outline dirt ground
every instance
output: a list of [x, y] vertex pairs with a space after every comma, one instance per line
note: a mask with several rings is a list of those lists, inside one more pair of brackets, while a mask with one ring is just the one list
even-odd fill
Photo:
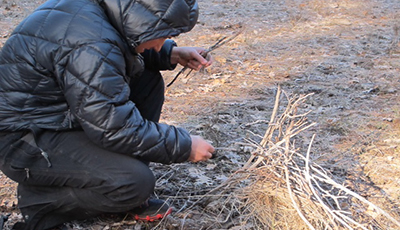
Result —
[[[199, 202], [199, 198], [222, 183], [245, 163], [253, 148], [247, 144], [249, 139], [257, 142], [264, 133], [271, 115], [276, 89], [279, 84], [287, 94], [313, 94], [304, 107], [312, 111], [308, 116], [308, 120], [319, 123], [303, 135], [308, 140], [312, 134], [316, 134], [312, 153], [315, 160], [327, 164], [327, 169], [339, 176], [355, 191], [397, 217], [400, 212], [400, 151], [400, 91], [400, 42], [400, 1], [393, 0], [199, 0], [201, 14], [197, 26], [189, 33], [182, 35], [175, 40], [181, 46], [196, 46], [209, 47], [222, 37], [231, 35], [244, 27], [243, 32], [231, 42], [213, 51], [214, 64], [204, 71], [180, 77], [166, 92], [166, 101], [161, 121], [186, 128], [193, 134], [203, 135], [217, 147], [217, 154], [211, 161], [196, 164], [188, 163], [165, 166], [156, 164], [151, 165], [157, 178], [156, 195], [169, 201], [174, 207], [174, 214], [160, 223], [152, 224], [138, 223], [128, 216], [107, 216], [89, 220], [64, 224], [64, 229], [89, 229], [93, 230], [126, 229], [251, 229], [233, 215], [227, 220], [218, 220], [218, 210], [213, 210], [210, 204]], [[0, 0], [0, 47], [4, 44], [15, 26], [43, 1], [13, 0]], [[15, 184], [0, 173], [0, 212], [11, 215], [5, 229], [21, 218], [16, 205]], [[168, 84], [181, 68], [165, 74], [165, 80]]]

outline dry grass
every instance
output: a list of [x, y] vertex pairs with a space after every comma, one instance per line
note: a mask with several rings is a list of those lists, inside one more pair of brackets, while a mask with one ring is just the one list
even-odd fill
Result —
[[[191, 132], [209, 137], [218, 148], [218, 157], [207, 163], [194, 165], [190, 164], [159, 167], [154, 168], [159, 177], [157, 192], [163, 198], [168, 198], [177, 208], [173, 220], [166, 220], [153, 229], [294, 229], [309, 228], [298, 212], [316, 229], [329, 224], [329, 214], [324, 209], [308, 200], [318, 201], [307, 183], [301, 184], [299, 178], [305, 178], [307, 161], [312, 185], [322, 184], [330, 194], [322, 193], [324, 205], [332, 204], [334, 212], [340, 211], [353, 220], [376, 229], [399, 229], [395, 223], [361, 200], [331, 185], [336, 183], [360, 195], [397, 219], [400, 205], [399, 152], [399, 87], [398, 75], [400, 67], [399, 31], [398, 24], [399, 1], [393, 0], [288, 0], [284, 1], [236, 0], [200, 0], [201, 21], [191, 33], [181, 35], [177, 39], [179, 46], [192, 45], [207, 47], [236, 30], [235, 26], [244, 21], [246, 30], [233, 41], [213, 52], [214, 63], [206, 74], [191, 74], [188, 78], [180, 77], [168, 91], [163, 116], [164, 122], [187, 127]], [[257, 166], [232, 173], [248, 158], [246, 149], [254, 150], [256, 160], [271, 149], [270, 144], [280, 140], [274, 139], [263, 148], [260, 141], [263, 137], [273, 106], [274, 84], [280, 84], [286, 92], [300, 95], [315, 94], [307, 99], [306, 107], [312, 111], [307, 118], [320, 123], [292, 138], [289, 147], [293, 163], [287, 165], [284, 146], [277, 148], [283, 155], [264, 156]], [[38, 1], [16, 0], [3, 2], [9, 4], [18, 3], [16, 7], [0, 8], [4, 20], [0, 20], [0, 46], [25, 14], [23, 8]], [[84, 229], [114, 229], [141, 228], [128, 220], [111, 219], [106, 222], [86, 224]], [[295, 201], [301, 201], [295, 208], [287, 187], [284, 168], [288, 166], [291, 170], [295, 166], [299, 167], [290, 183]], [[5, 194], [1, 199], [11, 205], [15, 196], [15, 184], [8, 184], [8, 180], [2, 180]], [[321, 169], [335, 183], [321, 182], [317, 177], [322, 177], [314, 169]], [[240, 149], [235, 145], [246, 138], [251, 142]], [[165, 75], [167, 84], [177, 74]], [[330, 196], [344, 195], [338, 200], [339, 206]], [[192, 169], [200, 171], [202, 175], [189, 175]], [[307, 160], [307, 152], [311, 143], [310, 159]], [[229, 174], [231, 179], [218, 186]], [[300, 192], [302, 188], [307, 188], [307, 196]], [[203, 176], [207, 176], [204, 184], [199, 183]], [[318, 133], [313, 142], [311, 133]], [[284, 105], [278, 111], [286, 111]], [[242, 162], [235, 157], [246, 158]], [[281, 97], [286, 103], [289, 99]]]
[[[301, 96], [295, 95], [290, 96], [285, 93], [287, 105], [280, 114], [281, 91], [278, 87], [275, 104], [269, 125], [260, 143], [249, 140], [256, 148], [248, 162], [225, 183], [207, 194], [205, 198], [209, 199], [214, 193], [216, 201], [212, 202], [214, 210], [215, 221], [222, 225], [234, 216], [241, 215], [243, 229], [271, 229], [374, 229], [395, 229], [400, 228], [399, 216], [394, 212], [384, 210], [355, 191], [351, 190], [345, 184], [346, 179], [330, 171], [328, 167], [315, 163], [313, 159], [317, 153], [312, 153], [312, 145], [315, 135], [311, 139], [307, 149], [296, 148], [295, 143], [301, 142], [301, 138], [296, 137], [302, 132], [316, 124], [309, 123], [306, 117], [309, 112], [299, 113], [302, 105], [310, 95]], [[216, 208], [215, 204], [223, 205]], [[222, 198], [225, 202], [217, 201]], [[226, 194], [230, 194], [227, 198]]]

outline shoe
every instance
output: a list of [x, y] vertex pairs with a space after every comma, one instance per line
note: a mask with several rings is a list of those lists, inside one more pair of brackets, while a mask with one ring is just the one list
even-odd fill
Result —
[[22, 230], [26, 228], [26, 224], [22, 222], [18, 222], [14, 224], [12, 228], [12, 230]]
[[151, 222], [162, 219], [163, 218], [168, 215], [172, 213], [172, 209], [165, 201], [158, 199], [150, 199], [145, 202], [145, 203], [138, 207], [132, 210], [131, 213], [133, 213], [136, 220], [139, 220]]
[[0, 230], [3, 230], [4, 224], [8, 219], [8, 217], [11, 215], [0, 215]]

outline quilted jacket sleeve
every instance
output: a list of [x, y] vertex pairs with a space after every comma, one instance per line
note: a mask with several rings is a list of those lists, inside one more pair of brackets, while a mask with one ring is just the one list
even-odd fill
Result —
[[124, 79], [125, 73], [125, 64], [123, 56], [119, 48], [109, 43], [97, 43], [83, 46], [73, 51], [68, 58], [63, 79], [64, 92], [72, 113], [79, 121], [82, 127], [91, 140], [103, 147], [115, 152], [133, 155], [143, 160], [167, 164], [186, 161], [189, 157], [191, 148], [191, 138], [187, 131], [173, 126], [151, 122], [142, 118], [134, 103], [129, 100], [129, 87]]

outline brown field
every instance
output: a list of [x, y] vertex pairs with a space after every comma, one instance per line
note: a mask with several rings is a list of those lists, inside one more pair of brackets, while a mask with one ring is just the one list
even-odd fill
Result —
[[[400, 1], [394, 0], [199, 0], [201, 13], [198, 24], [191, 32], [176, 38], [178, 45], [208, 47], [224, 36], [229, 36], [243, 28], [242, 33], [232, 41], [212, 52], [215, 63], [204, 71], [180, 77], [172, 86], [167, 89], [162, 122], [187, 128], [193, 134], [203, 135], [218, 148], [216, 157], [207, 162], [178, 164], [168, 166], [152, 164], [157, 180], [156, 195], [169, 201], [175, 208], [174, 215], [159, 223], [145, 224], [133, 221], [129, 216], [106, 216], [81, 222], [66, 223], [65, 229], [81, 229], [94, 230], [119, 229], [275, 229], [249, 223], [242, 217], [243, 207], [233, 205], [229, 188], [215, 197], [211, 192], [235, 173], [246, 162], [254, 148], [248, 141], [259, 142], [268, 126], [278, 85], [289, 95], [301, 95], [313, 93], [301, 108], [312, 112], [306, 118], [317, 125], [303, 132], [298, 138], [301, 142], [299, 148], [307, 147], [312, 135], [316, 135], [312, 147], [312, 159], [321, 165], [348, 188], [372, 202], [400, 221], [400, 71]], [[4, 44], [15, 26], [43, 1], [13, 0], [1, 0], [0, 5], [0, 48]], [[4, 229], [9, 230], [13, 223], [21, 219], [16, 204], [15, 189], [17, 185], [0, 173], [0, 212], [11, 215]], [[165, 74], [165, 80], [168, 84], [181, 68]], [[397, 229], [390, 224], [383, 221], [376, 229]], [[276, 226], [276, 229], [298, 229], [293, 224], [285, 228]]]

